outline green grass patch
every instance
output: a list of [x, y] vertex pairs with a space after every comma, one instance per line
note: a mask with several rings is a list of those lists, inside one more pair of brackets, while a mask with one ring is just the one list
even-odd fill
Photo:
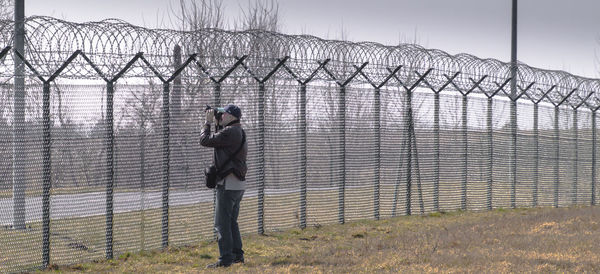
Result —
[[[246, 263], [214, 271], [219, 273], [230, 272], [276, 273], [287, 272], [342, 272], [347, 273], [401, 272], [600, 272], [600, 247], [596, 244], [600, 239], [599, 225], [600, 207], [575, 207], [566, 208], [507, 209], [478, 212], [454, 212], [416, 216], [406, 216], [375, 221], [357, 221], [341, 225], [337, 224], [313, 226], [303, 229], [294, 228], [281, 232], [268, 232], [264, 235], [248, 235], [243, 238], [246, 253]], [[48, 271], [71, 272], [194, 272], [205, 271], [204, 266], [215, 261], [218, 256], [216, 241], [200, 241], [192, 246], [170, 248], [164, 251], [124, 252], [114, 260], [55, 267]]]

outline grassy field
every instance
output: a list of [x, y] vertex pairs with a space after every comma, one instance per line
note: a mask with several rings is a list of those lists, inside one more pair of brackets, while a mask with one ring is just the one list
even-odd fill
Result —
[[[352, 273], [391, 272], [405, 271], [416, 272], [600, 272], [600, 207], [574, 207], [570, 208], [543, 208], [506, 210], [502, 209], [480, 212], [433, 213], [425, 216], [406, 216], [376, 221], [356, 221], [341, 225], [314, 225], [304, 230], [292, 229], [281, 232], [244, 236], [247, 263], [214, 272], [226, 272], [282, 273], [291, 272], [348, 272]], [[162, 251], [125, 252], [114, 260], [105, 260], [68, 266], [54, 266], [48, 271], [71, 272], [117, 272], [140, 273], [165, 272], [203, 272], [205, 265], [216, 260], [218, 253], [215, 241], [200, 241], [195, 245], [170, 249]]]

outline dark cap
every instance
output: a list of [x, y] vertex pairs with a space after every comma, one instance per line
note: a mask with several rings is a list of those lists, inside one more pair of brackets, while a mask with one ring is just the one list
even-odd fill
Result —
[[230, 104], [224, 107], [224, 111], [234, 116], [239, 119], [242, 117], [242, 113], [240, 108], [237, 106], [233, 104]]

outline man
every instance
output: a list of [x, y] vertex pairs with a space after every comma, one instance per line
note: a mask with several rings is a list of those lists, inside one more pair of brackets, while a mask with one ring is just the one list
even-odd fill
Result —
[[216, 188], [217, 193], [215, 215], [215, 228], [217, 235], [220, 256], [218, 261], [207, 266], [207, 268], [227, 267], [234, 263], [243, 263], [244, 259], [242, 247], [242, 242], [237, 221], [241, 202], [246, 186], [245, 178], [247, 170], [246, 160], [247, 156], [247, 146], [246, 137], [240, 123], [242, 114], [240, 108], [235, 105], [231, 104], [218, 111], [223, 114], [216, 122], [218, 127], [223, 126], [222, 130], [211, 135], [211, 126], [215, 120], [213, 108], [206, 111], [206, 120], [201, 135], [201, 146], [214, 148], [214, 162], [218, 171], [218, 180]]

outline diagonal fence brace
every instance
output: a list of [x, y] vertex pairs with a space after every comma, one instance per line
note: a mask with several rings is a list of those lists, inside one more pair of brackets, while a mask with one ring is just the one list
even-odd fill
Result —
[[48, 78], [47, 82], [52, 82], [68, 65], [83, 51], [79, 50], [77, 50], [61, 65], [62, 66], [49, 77], [51, 78]]
[[272, 70], [261, 80], [259, 82], [264, 84], [267, 80], [279, 70], [279, 68], [281, 68], [289, 58], [289, 56], [285, 56], [282, 60], [277, 59], [278, 61], [278, 63], [273, 70]]
[[467, 92], [463, 93], [463, 92], [459, 90], [460, 93], [464, 96], [468, 95], [470, 93], [476, 89], [477, 88], [479, 88], [483, 92], [485, 93], [481, 87], [480, 88], [480, 84], [488, 77], [488, 75], [484, 75], [483, 77], [476, 82], [471, 78], [469, 76], [469, 78], [473, 83], [474, 84]]
[[138, 52], [125, 66], [122, 70], [113, 77], [109, 82], [114, 82], [118, 80], [125, 72], [129, 70], [132, 65], [139, 59], [143, 56], [143, 52]]
[[15, 55], [16, 54], [18, 58], [22, 60], [27, 67], [35, 74], [37, 78], [41, 80], [42, 82], [46, 82], [46, 81], [43, 77], [24, 57], [18, 50], [14, 50]]
[[574, 92], [578, 90], [576, 87], [575, 89], [574, 89], [567, 94], [558, 104], [557, 106], [559, 106], [563, 104]]
[[193, 53], [195, 54], [190, 55], [184, 63], [165, 81], [168, 83], [174, 80], [192, 61], [196, 60], [196, 58], [197, 54]]
[[494, 85], [495, 83], [498, 88], [491, 94], [483, 93], [489, 98], [491, 98], [495, 96], [499, 92], [502, 90], [503, 91], [505, 86], [513, 79], [511, 78], [507, 78], [509, 79], [505, 80], [503, 84], [501, 85], [494, 81]]
[[90, 58], [83, 52], [82, 51], [80, 55], [84, 58], [84, 59], [98, 74], [105, 82], [109, 82], [108, 78], [102, 72], [96, 65], [96, 64], [92, 62]]
[[[387, 84], [389, 80], [391, 80], [396, 74], [403, 66], [404, 65], [399, 65], [392, 71], [390, 71], [390, 74], [378, 85], [375, 88], [379, 89], [380, 88]], [[417, 74], [420, 78], [420, 76], [417, 72]]]
[[4, 58], [8, 53], [12, 47], [8, 46], [4, 48], [0, 53], [0, 60]]
[[309, 82], [318, 74], [319, 70], [325, 69], [325, 66], [329, 63], [331, 59], [326, 59], [322, 62], [318, 61], [319, 66], [312, 72], [310, 76], [306, 79], [301, 84], [305, 85]]
[[155, 67], [149, 63], [146, 58], [142, 55], [141, 54], [140, 58], [147, 66], [155, 75], [155, 76], [161, 80], [161, 82], [166, 83], [168, 82], [164, 79], [164, 78], [161, 73], [157, 71]]
[[518, 86], [518, 87], [521, 91], [522, 92], [518, 95], [516, 97], [514, 100], [515, 101], [519, 99], [525, 94], [526, 94], [529, 89], [536, 83], [534, 82], [530, 83], [525, 89], [522, 89], [522, 88]]

